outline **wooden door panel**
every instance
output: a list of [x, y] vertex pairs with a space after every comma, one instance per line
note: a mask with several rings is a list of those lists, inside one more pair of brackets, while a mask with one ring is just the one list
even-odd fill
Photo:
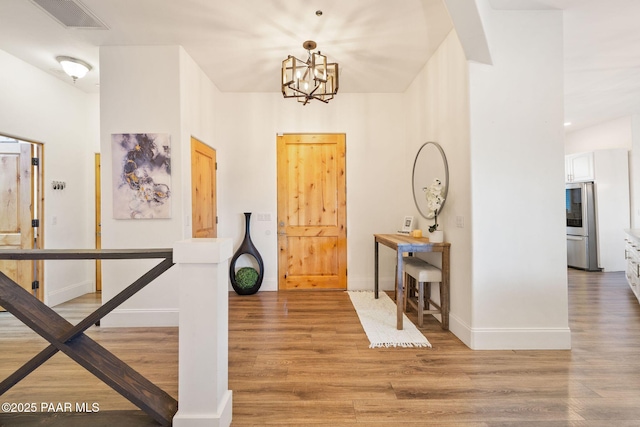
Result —
[[19, 183], [20, 165], [19, 160], [19, 152], [17, 153], [0, 153], [0, 199], [2, 202], [0, 205], [0, 231], [4, 234], [13, 232], [19, 236], [19, 204], [20, 200]]
[[289, 160], [287, 174], [289, 181], [289, 194], [293, 196], [288, 203], [288, 211], [287, 216], [289, 226], [338, 226], [338, 195], [336, 171], [338, 167], [334, 152], [336, 147], [332, 144], [319, 145], [291, 144], [287, 146], [287, 156]]
[[[33, 229], [31, 225], [32, 212], [31, 181], [32, 177], [31, 156], [31, 144], [16, 144], [2, 143], [0, 147], [0, 249], [33, 249]], [[33, 279], [33, 261], [0, 260], [0, 268], [5, 274], [30, 292]]]
[[338, 261], [336, 251], [338, 245], [338, 241], [337, 237], [320, 237], [312, 238], [306, 237], [289, 237], [288, 242], [289, 258], [288, 273], [290, 277], [297, 276], [307, 275], [324, 276], [335, 276], [339, 274]]
[[21, 244], [21, 234], [19, 233], [2, 233], [4, 234], [0, 234], [0, 246], [9, 246], [15, 248], [19, 248]]
[[216, 151], [194, 138], [192, 138], [192, 149], [191, 153], [192, 171], [192, 237], [197, 238], [210, 238], [217, 237], [216, 204]]
[[340, 134], [328, 134], [324, 135], [284, 135], [278, 137], [278, 195], [279, 289], [346, 289], [346, 198], [345, 165], [345, 137]]

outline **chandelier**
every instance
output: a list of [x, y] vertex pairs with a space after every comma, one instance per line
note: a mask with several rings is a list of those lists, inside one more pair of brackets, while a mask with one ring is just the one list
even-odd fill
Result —
[[338, 63], [327, 63], [327, 57], [322, 55], [320, 51], [315, 52], [311, 52], [318, 45], [313, 41], [305, 41], [302, 46], [308, 51], [308, 57], [305, 62], [290, 55], [282, 62], [282, 93], [285, 98], [295, 98], [305, 106], [310, 100], [315, 99], [326, 103], [334, 97], [338, 90]]

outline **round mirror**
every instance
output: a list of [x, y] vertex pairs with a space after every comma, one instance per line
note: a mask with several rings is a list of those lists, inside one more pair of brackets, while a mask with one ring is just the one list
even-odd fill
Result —
[[[413, 167], [412, 180], [413, 197], [416, 206], [421, 216], [428, 219], [433, 219], [437, 211], [438, 216], [441, 212], [447, 197], [449, 180], [448, 165], [445, 154], [440, 144], [433, 142], [426, 142], [421, 146], [416, 155]], [[439, 195], [440, 200], [437, 200]]]

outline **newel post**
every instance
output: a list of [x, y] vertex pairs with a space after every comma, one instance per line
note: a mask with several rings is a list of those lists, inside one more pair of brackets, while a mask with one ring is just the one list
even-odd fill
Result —
[[179, 385], [178, 410], [173, 420], [173, 427], [230, 426], [232, 418], [232, 393], [228, 387], [228, 261], [233, 253], [231, 239], [188, 239], [174, 243], [173, 259], [179, 272], [179, 366]]

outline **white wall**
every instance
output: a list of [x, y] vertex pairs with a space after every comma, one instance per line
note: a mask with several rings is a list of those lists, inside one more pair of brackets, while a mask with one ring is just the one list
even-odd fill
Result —
[[[190, 177], [184, 175], [182, 162], [184, 158], [181, 122], [180, 48], [176, 46], [130, 47], [109, 46], [100, 48], [101, 88], [100, 120], [102, 172], [102, 248], [171, 248], [174, 242], [183, 239], [183, 180]], [[119, 133], [168, 133], [171, 137], [171, 191], [172, 219], [117, 220], [113, 218], [113, 185], [111, 135]], [[175, 270], [171, 269], [102, 320], [102, 326], [132, 325], [177, 325], [178, 294]], [[153, 266], [158, 260], [103, 261], [103, 301], [108, 300]]]
[[[45, 203], [44, 234], [45, 248], [94, 248], [93, 223], [94, 207], [93, 194], [93, 154], [98, 136], [96, 127], [97, 96], [87, 94], [60, 80], [29, 65], [1, 50], [0, 53], [0, 132], [20, 139], [44, 144], [44, 179]], [[55, 305], [93, 290], [95, 285], [93, 261], [45, 261], [45, 303]], [[53, 191], [50, 184], [54, 180], [65, 181], [67, 185], [64, 191]]]
[[565, 154], [571, 154], [598, 150], [618, 148], [627, 148], [629, 151], [632, 147], [632, 130], [631, 117], [623, 117], [593, 126], [573, 131], [568, 127], [565, 137]]
[[[305, 106], [276, 94], [221, 94], [201, 72], [192, 60], [179, 47], [106, 47], [101, 49], [102, 94], [101, 105], [103, 176], [103, 247], [167, 247], [175, 240], [191, 235], [189, 139], [192, 135], [218, 150], [218, 236], [233, 238], [236, 248], [244, 234], [244, 212], [271, 213], [271, 221], [259, 222], [252, 218], [252, 237], [265, 262], [265, 277], [261, 290], [277, 290], [276, 177], [276, 133], [327, 132], [345, 133], [347, 137], [347, 212], [349, 288], [371, 288], [373, 272], [373, 233], [397, 231], [403, 216], [412, 210], [409, 175], [411, 163], [406, 165], [403, 94], [342, 94], [328, 105], [315, 103]], [[166, 132], [172, 135], [173, 218], [169, 220], [112, 220], [110, 134], [124, 132]], [[172, 324], [177, 309], [175, 287], [170, 270], [102, 322], [107, 326], [126, 324]], [[104, 267], [103, 298], [109, 298], [141, 274], [152, 262], [129, 262], [125, 269], [113, 261]], [[382, 286], [391, 289], [393, 282], [393, 255], [390, 251], [382, 256]], [[158, 71], [149, 76], [144, 65], [153, 63]], [[127, 71], [123, 70], [122, 63], [128, 64]], [[381, 171], [401, 171], [388, 174]]]
[[[350, 289], [371, 289], [373, 285], [373, 233], [395, 232], [400, 227], [403, 216], [413, 211], [409, 179], [412, 165], [405, 154], [404, 104], [402, 94], [339, 94], [328, 106], [317, 101], [304, 106], [279, 94], [242, 93], [224, 93], [222, 97], [221, 138], [226, 148], [218, 153], [219, 237], [232, 237], [236, 249], [244, 234], [244, 212], [271, 213], [272, 222], [261, 222], [252, 217], [252, 240], [262, 255], [265, 265], [265, 277], [260, 291], [277, 289], [277, 235], [276, 134], [281, 133], [346, 133], [348, 285]], [[392, 251], [381, 250], [381, 287], [392, 290], [395, 261]]]
[[[243, 211], [272, 213], [272, 221], [253, 225], [254, 242], [265, 258], [265, 290], [276, 289], [276, 134], [300, 132], [344, 132], [347, 137], [347, 207], [349, 286], [352, 290], [373, 287], [373, 234], [396, 231], [404, 214], [415, 212], [411, 192], [411, 169], [416, 150], [427, 138], [441, 141], [451, 162], [452, 186], [442, 223], [455, 247], [452, 261], [453, 313], [460, 331], [455, 332], [472, 348], [567, 348], [568, 342], [566, 259], [564, 236], [564, 172], [562, 134], [562, 29], [560, 12], [493, 12], [485, 0], [478, 0], [495, 65], [469, 64], [467, 83], [461, 49], [454, 34], [449, 37], [406, 94], [340, 94], [328, 105], [313, 103], [304, 107], [277, 94], [221, 94], [178, 46], [101, 48], [100, 148], [103, 156], [103, 247], [170, 247], [174, 241], [190, 236], [190, 216], [188, 139], [192, 134], [218, 150], [219, 236], [233, 238], [236, 248], [243, 236]], [[125, 132], [166, 132], [172, 135], [173, 217], [168, 220], [115, 220], [111, 218], [111, 134]], [[132, 324], [176, 324], [177, 306], [176, 278], [169, 271], [117, 312], [103, 320], [103, 325]], [[109, 298], [157, 262], [109, 261], [104, 265], [104, 298]], [[393, 283], [394, 255], [382, 249], [382, 287], [390, 290]], [[465, 228], [455, 228], [455, 216], [464, 216]]]
[[[220, 155], [225, 142], [219, 137], [220, 127], [218, 122], [224, 107], [220, 105], [220, 92], [188, 54], [181, 47], [179, 51], [180, 65], [180, 77], [181, 141], [181, 147], [183, 162], [181, 169], [183, 176], [182, 184], [183, 228], [183, 238], [190, 238], [192, 234], [192, 228], [191, 219], [192, 215], [191, 192], [191, 138], [193, 137], [216, 150], [216, 155]], [[217, 192], [224, 194], [226, 188], [218, 185]]]
[[[404, 164], [412, 164], [418, 150], [423, 142], [436, 141], [442, 146], [448, 161], [450, 186], [442, 213], [437, 219], [445, 233], [445, 240], [451, 243], [451, 300], [450, 329], [464, 341], [469, 343], [469, 333], [471, 322], [471, 311], [472, 279], [470, 266], [472, 261], [471, 231], [473, 226], [471, 212], [471, 182], [470, 178], [468, 65], [456, 32], [452, 31], [416, 78], [406, 93], [407, 129], [406, 149], [408, 154]], [[419, 220], [420, 226], [424, 231], [433, 220], [422, 219], [414, 206], [412, 212]], [[440, 265], [440, 255], [421, 255], [436, 265]], [[456, 227], [456, 217], [462, 217], [464, 227]], [[410, 184], [410, 175], [406, 181]]]
[[566, 257], [564, 196], [563, 91], [562, 11], [493, 11], [487, 0], [477, 0], [489, 42], [493, 66], [470, 63], [472, 233], [473, 259], [471, 268], [473, 278], [471, 348], [478, 349], [519, 348], [569, 348], [568, 307]]
[[[219, 116], [219, 91], [180, 46], [159, 46], [155, 47], [106, 47], [101, 49], [101, 89], [103, 93], [101, 107], [101, 131], [103, 211], [103, 248], [138, 248], [172, 247], [175, 241], [191, 237], [191, 136], [219, 150], [220, 146], [216, 121]], [[148, 220], [114, 220], [112, 213], [112, 193], [113, 189], [111, 147], [111, 133], [167, 133], [171, 134], [172, 202], [172, 219]], [[175, 269], [170, 269], [102, 321], [102, 326], [139, 325], [177, 325], [178, 301], [178, 280]], [[110, 298], [159, 261], [112, 261], [103, 264], [103, 300]], [[153, 66], [153, 73], [148, 73], [149, 65]]]

